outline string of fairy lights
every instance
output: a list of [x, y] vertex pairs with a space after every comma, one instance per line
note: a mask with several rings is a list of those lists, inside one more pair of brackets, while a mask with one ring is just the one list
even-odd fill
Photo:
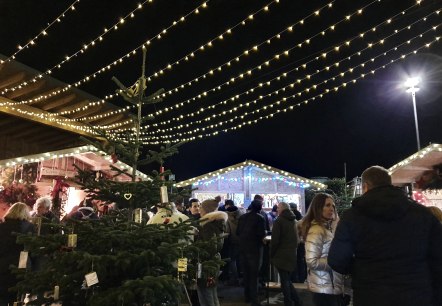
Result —
[[102, 41], [107, 34], [117, 30], [124, 24], [129, 20], [134, 18], [136, 10], [141, 10], [146, 3], [152, 3], [154, 0], [144, 0], [143, 2], [138, 4], [136, 8], [132, 10], [123, 17], [120, 17], [118, 21], [114, 24], [109, 27], [104, 27], [104, 32], [93, 39], [88, 43], [83, 44], [80, 49], [76, 51], [70, 55], [66, 55], [64, 59], [60, 62], [32, 79], [26, 80], [12, 87], [6, 88], [1, 91], [3, 95], [8, 92], [17, 90], [36, 82], [44, 76], [52, 74], [52, 71], [56, 69], [61, 69], [64, 64], [72, 59], [77, 57], [85, 53], [97, 44]]
[[[147, 78], [148, 83], [154, 77], [164, 74], [164, 71], [172, 69], [172, 67], [178, 65], [184, 61], [188, 61], [192, 58], [194, 58], [198, 51], [204, 51], [205, 48], [212, 47], [214, 42], [218, 40], [223, 40], [226, 35], [232, 35], [234, 29], [242, 25], [246, 25], [246, 20], [253, 20], [258, 13], [263, 12], [269, 12], [271, 4], [279, 3], [279, 0], [273, 0], [254, 13], [248, 14], [247, 17], [233, 26], [228, 28], [225, 32], [219, 34], [202, 45], [198, 48], [192, 51], [173, 63], [168, 65], [155, 72]], [[273, 39], [280, 39], [282, 34], [286, 32], [292, 32], [295, 25], [300, 24], [304, 24], [307, 19], [313, 16], [318, 16], [323, 9], [332, 7], [332, 5], [335, 0], [321, 7], [293, 24], [282, 31], [276, 34], [255, 46], [249, 50], [245, 50], [243, 53], [215, 69], [221, 72], [222, 66], [231, 66], [232, 61], [238, 62], [242, 56], [247, 56], [250, 51], [258, 51], [258, 47], [264, 44], [270, 44]], [[174, 92], [178, 92], [179, 88], [184, 88], [186, 85], [190, 87], [192, 85], [198, 82], [198, 79], [202, 78], [206, 78], [207, 75], [213, 75], [215, 71], [211, 70], [206, 73], [202, 76], [196, 78], [164, 93], [162, 96], [170, 95]], [[105, 115], [97, 115], [93, 117], [89, 117], [88, 119], [67, 119], [64, 121], [77, 121], [95, 119], [100, 119], [114, 114], [113, 112], [109, 112]], [[83, 109], [76, 109], [65, 112], [53, 113], [52, 116], [70, 114], [76, 111], [85, 110]], [[371, 4], [379, 1], [375, 0]], [[128, 110], [127, 107], [124, 111]]]
[[[279, 91], [294, 87], [294, 85], [299, 84], [304, 80], [310, 79], [313, 75], [318, 74], [322, 71], [327, 71], [334, 67], [339, 67], [339, 63], [345, 60], [349, 60], [353, 56], [360, 55], [363, 51], [375, 47], [377, 44], [382, 45], [386, 39], [398, 34], [406, 29], [410, 30], [412, 26], [418, 22], [427, 20], [427, 18], [433, 14], [438, 14], [438, 10], [406, 26], [399, 30], [394, 30], [394, 33], [379, 40], [378, 44], [368, 43], [364, 50], [360, 50], [351, 55], [346, 57], [340, 61], [325, 67], [320, 70], [318, 69], [315, 73], [308, 75], [302, 79], [297, 79], [296, 82], [292, 83], [269, 94], [271, 96]], [[186, 117], [193, 117], [210, 109], [214, 109], [216, 106], [225, 105], [229, 102], [234, 102], [238, 101], [240, 96], [244, 94], [248, 94], [255, 91], [254, 89], [262, 87], [265, 85], [270, 86], [274, 80], [280, 81], [282, 79], [287, 77], [288, 73], [295, 71], [302, 67], [307, 67], [306, 63], [298, 65], [297, 67], [283, 73], [269, 81], [260, 83], [259, 85], [247, 90], [240, 94], [236, 94], [223, 101], [196, 111], [196, 112], [184, 115], [182, 114], [178, 117], [173, 118], [177, 121]], [[225, 115], [236, 111], [240, 108], [248, 106], [264, 98], [266, 96], [260, 96], [260, 98], [253, 101], [237, 105], [236, 103], [233, 109], [216, 114], [199, 121], [196, 121], [183, 125], [174, 126], [168, 129], [160, 129], [156, 131], [146, 133], [146, 132], [141, 133], [144, 135], [151, 134], [155, 134], [159, 132], [164, 133], [171, 130], [180, 129], [199, 123], [210, 120], [221, 115]], [[375, 27], [351, 38], [334, 47], [329, 48], [329, 50], [334, 50], [338, 49], [344, 45], [350, 45], [351, 41], [357, 38], [363, 38], [367, 32], [372, 31], [378, 27], [381, 23]], [[313, 60], [319, 60], [326, 57], [327, 53], [323, 52]], [[382, 23], [392, 23], [393, 18], [390, 18]], [[153, 124], [152, 126], [156, 127], [163, 123], [158, 124]], [[397, 15], [405, 14], [403, 12]], [[167, 123], [171, 123], [170, 119]]]
[[[222, 40], [225, 35], [232, 34], [232, 30], [241, 25], [245, 25], [247, 20], [253, 20], [258, 13], [262, 11], [267, 12], [271, 4], [279, 3], [279, 0], [273, 0], [254, 13], [250, 14], [244, 19], [229, 29], [213, 38], [194, 51], [192, 51], [182, 58], [174, 63], [172, 65], [177, 65], [182, 62], [194, 57], [197, 50], [204, 50], [205, 47], [212, 46], [215, 40]], [[114, 98], [116, 94], [108, 94], [105, 98], [98, 101], [94, 101], [85, 106], [82, 106], [72, 110], [45, 114], [45, 118], [53, 116], [61, 116], [85, 110], [92, 106], [103, 104], [109, 99]], [[318, 16], [323, 9], [327, 7], [332, 7], [332, 1], [305, 17], [283, 31], [274, 35], [274, 37], [268, 39], [260, 44], [269, 43], [272, 38], [280, 38], [282, 33], [289, 31], [289, 32], [293, 31], [293, 26], [297, 24], [304, 24], [304, 20], [312, 16]], [[116, 111], [111, 111], [103, 115], [103, 114], [77, 119], [48, 119], [51, 121], [81, 121], [99, 119], [119, 113], [127, 111], [130, 108], [126, 108]], [[62, 93], [63, 89], [52, 92], [49, 96], [45, 96], [42, 98], [46, 99]], [[153, 73], [148, 79], [149, 81], [152, 76], [157, 76], [164, 73], [163, 68], [157, 72]], [[135, 49], [130, 52], [121, 58], [118, 62], [121, 62], [123, 57], [133, 54], [137, 49]], [[5, 102], [7, 103], [0, 104], [1, 106], [15, 104], [14, 102]], [[29, 101], [21, 101], [28, 103], [33, 102], [28, 100]], [[169, 64], [167, 69], [171, 68], [171, 64]], [[256, 45], [253, 49], [257, 49]], [[371, 3], [378, 2], [377, 0]], [[138, 48], [143, 46], [142, 44]], [[243, 52], [247, 54], [247, 51]]]
[[[377, 70], [384, 68], [398, 60], [403, 59], [408, 55], [417, 53], [421, 49], [430, 47], [432, 43], [440, 40], [440, 35], [432, 41], [426, 43], [419, 48], [402, 55], [394, 60], [377, 68], [373, 69], [365, 73], [361, 73], [359, 77], [347, 82], [344, 82], [340, 85], [325, 89], [322, 93], [298, 103], [294, 106], [299, 106], [315, 100], [317, 98], [321, 98], [325, 95], [333, 91], [338, 91], [340, 87], [345, 88], [348, 84], [355, 83], [359, 79], [364, 77], [369, 74], [373, 74]], [[225, 125], [226, 122], [232, 122], [235, 120], [243, 120], [247, 116], [264, 110], [271, 109], [277, 105], [283, 104], [287, 100], [301, 96], [303, 92], [307, 93], [310, 91], [316, 90], [319, 85], [323, 84], [327, 84], [328, 81], [336, 79], [343, 76], [342, 72], [341, 72], [320, 83], [314, 85], [302, 91], [300, 91], [290, 96], [278, 100], [270, 105], [268, 105], [256, 110], [233, 118], [217, 124], [211, 124], [208, 128], [214, 128]], [[379, 57], [387, 56], [388, 53], [397, 51], [399, 47], [410, 44], [414, 39], [418, 38], [431, 31], [435, 31], [442, 25], [440, 24], [434, 26], [430, 29], [412, 38], [405, 41], [389, 50], [382, 53], [365, 61], [359, 65], [351, 67], [346, 71], [352, 73], [357, 67], [364, 68], [369, 63], [376, 61]], [[263, 116], [253, 121], [248, 121], [247, 124], [240, 124], [234, 127], [229, 128], [222, 130], [225, 132], [241, 127], [245, 125], [249, 125], [265, 118], [271, 118], [275, 114], [294, 109], [293, 105], [282, 110], [278, 110], [271, 114], [266, 116]], [[195, 136], [188, 138], [183, 138], [172, 141], [167, 140], [162, 142], [171, 142], [195, 140]], [[172, 137], [177, 135], [169, 136], [165, 136], [149, 138], [149, 140]], [[189, 132], [186, 134], [192, 134], [200, 131], [204, 131], [206, 128], [201, 128], [194, 131]], [[210, 134], [210, 136], [217, 135], [219, 131]], [[181, 133], [178, 135], [182, 135], [186, 133]]]
[[[50, 28], [56, 24], [61, 23], [64, 18], [68, 12], [76, 10], [75, 5], [80, 2], [80, 0], [76, 0], [70, 5], [60, 14], [41, 31], [31, 39], [25, 44], [24, 45], [20, 44], [18, 44], [17, 48], [18, 50], [4, 60], [0, 60], [0, 64], [6, 63], [11, 61], [12, 60], [16, 59], [16, 57], [19, 53], [36, 45], [39, 39], [44, 36], [47, 36]], [[2, 94], [4, 94], [3, 91]]]
[[[124, 112], [128, 111], [131, 107], [128, 106], [122, 109], [117, 110], [108, 112], [104, 114], [100, 114], [86, 117], [73, 119], [63, 118], [55, 118], [58, 116], [72, 113], [72, 111], [68, 111], [56, 113], [38, 114], [34, 114], [30, 112], [23, 110], [16, 109], [17, 112], [25, 113], [28, 115], [33, 115], [46, 120], [55, 121], [59, 124], [69, 126], [75, 128], [83, 129], [85, 127], [79, 127], [68, 122], [77, 121], [81, 121], [94, 120], [102, 118]], [[131, 124], [132, 120], [129, 119], [125, 121], [114, 124], [104, 125], [98, 125], [97, 128], [113, 129]], [[266, 42], [270, 41], [276, 38], [279, 39], [283, 33], [290, 32], [293, 30], [293, 26], [298, 25], [302, 25], [305, 21], [310, 15], [299, 21], [292, 26], [285, 29], [283, 31], [269, 39]], [[226, 82], [227, 86], [233, 83], [232, 79], [236, 79], [243, 78], [248, 75], [250, 75], [256, 68], [257, 70], [259, 66], [253, 68], [253, 70], [249, 70], [230, 79], [230, 81]], [[95, 101], [90, 104], [81, 107], [73, 111], [79, 111], [84, 110], [91, 106], [94, 106], [100, 104], [105, 103], [105, 101], [111, 97], [106, 96], [106, 98], [99, 101]], [[259, 47], [257, 44], [251, 49], [246, 49], [243, 53], [237, 57], [247, 56], [253, 53], [253, 51], [258, 51]], [[179, 116], [174, 118], [160, 123], [156, 124], [157, 126], [171, 123], [174, 121], [178, 121], [183, 119], [183, 114]], [[183, 84], [166, 92], [164, 95], [170, 95], [186, 86], [188, 82]], [[314, 12], [314, 16], [318, 16], [323, 9], [327, 7], [332, 7], [333, 1], [332, 2], [322, 7]], [[149, 82], [151, 77], [156, 77], [164, 74], [165, 72], [170, 70], [169, 66], [168, 69], [163, 69], [149, 77]], [[198, 50], [204, 51], [204, 50], [213, 45], [213, 41], [209, 41], [209, 42], [201, 46]], [[361, 14], [365, 8], [360, 9], [356, 12], [346, 16], [344, 20], [348, 20], [352, 19], [353, 14]], [[194, 97], [196, 99], [194, 100], [201, 99], [207, 95], [209, 91], [206, 90]], [[236, 101], [239, 99], [237, 95], [226, 101], [221, 102], [216, 105], [225, 105], [229, 101]], [[208, 71], [207, 75], [205, 74], [199, 77], [200, 78], [204, 76], [207, 77], [215, 74], [215, 72], [221, 70], [216, 69], [212, 69]], [[179, 108], [183, 105], [179, 106], [174, 105], [173, 107], [162, 109], [164, 110], [157, 111], [156, 115], [160, 115], [162, 113], [166, 112], [174, 107]], [[129, 53], [116, 61], [119, 63], [112, 64], [111, 68], [116, 65], [122, 62], [122, 58], [129, 57], [128, 55], [133, 53]], [[212, 118], [210, 116], [204, 120], [196, 121], [190, 124], [199, 124], [204, 122], [202, 121], [208, 121]], [[287, 50], [282, 53], [273, 55], [275, 60], [279, 56], [287, 55]], [[215, 106], [211, 106], [200, 111], [196, 114], [200, 114], [203, 112], [215, 108]], [[6, 103], [2, 102], [0, 105], [1, 106], [16, 104], [15, 103], [8, 101]], [[310, 39], [303, 41], [300, 47], [305, 45], [309, 43], [312, 38], [308, 38]], [[331, 46], [330, 50], [323, 52], [325, 58], [329, 51], [330, 53], [332, 49], [340, 46], [332, 47]], [[249, 14], [247, 20], [254, 20], [253, 16], [257, 13]], [[183, 58], [172, 64], [177, 65], [182, 62]], [[252, 92], [256, 87], [247, 91], [246, 90], [246, 95]], [[203, 7], [207, 7], [206, 2], [196, 9]], [[318, 35], [325, 35], [328, 31], [323, 31]], [[184, 117], [193, 117], [192, 113], [190, 114], [186, 114]], [[331, 27], [326, 30], [334, 30], [336, 25]], [[187, 61], [191, 58], [193, 58], [196, 56], [191, 56], [183, 61]], [[181, 129], [176, 127], [172, 127], [174, 128], [169, 129], [170, 131], [176, 129]], [[163, 130], [158, 130], [158, 132], [164, 133], [165, 129], [161, 129]], [[376, 2], [380, 2], [380, 0], [377, 0], [370, 3], [370, 5]], [[268, 11], [268, 7], [264, 7], [263, 11]], [[275, 1], [270, 2], [270, 4], [280, 2], [275, 0]], [[223, 39], [224, 35], [221, 35], [217, 38]], [[196, 84], [195, 80], [199, 79], [197, 78], [193, 80], [192, 84]], [[316, 58], [311, 61], [317, 60], [321, 57], [317, 56]], [[162, 31], [159, 35], [163, 34], [163, 35], [167, 33]], [[110, 69], [108, 64], [104, 69]], [[267, 84], [263, 84], [258, 87], [264, 87]], [[217, 88], [220, 86], [226, 86], [223, 84], [213, 88]], [[58, 94], [64, 91], [58, 90], [57, 93]], [[419, 0], [416, 4], [417, 5], [421, 4]], [[72, 85], [68, 85], [69, 89], [72, 88]], [[289, 72], [285, 72], [286, 77]], [[188, 14], [195, 13], [196, 12], [192, 11], [192, 12]], [[139, 49], [135, 49], [132, 51], [136, 51]], [[270, 97], [273, 95], [265, 95]], [[241, 108], [237, 106], [236, 109]], [[261, 100], [265, 97], [258, 99]], [[153, 0], [147, 0], [150, 2]], [[212, 45], [208, 44], [212, 42]], [[11, 109], [15, 109], [13, 106]], [[154, 132], [150, 133], [154, 135]], [[226, 31], [227, 35], [229, 32]], [[24, 101], [20, 101], [19, 104], [22, 102]], [[143, 4], [147, 2], [146, 0]], [[230, 34], [232, 32], [230, 29]], [[195, 50], [193, 52], [195, 55]], [[338, 49], [334, 51], [339, 51]], [[214, 90], [219, 90], [218, 88]], [[113, 97], [117, 95], [112, 95]], [[226, 110], [226, 115], [228, 112]], [[161, 38], [155, 37], [159, 39]], [[271, 62], [269, 59], [269, 63]], [[404, 14], [404, 12], [401, 13]], [[74, 84], [77, 85], [77, 83]], [[181, 104], [176, 104], [179, 105]]]
[[[229, 102], [235, 102], [243, 95], [247, 95], [254, 92], [255, 90], [264, 86], [270, 86], [274, 80], [279, 81], [282, 79], [287, 77], [289, 73], [302, 69], [306, 69], [309, 64], [322, 58], [326, 58], [329, 53], [338, 52], [343, 47], [349, 47], [352, 41], [360, 38], [363, 39], [366, 34], [371, 31], [375, 31], [380, 26], [386, 24], [390, 24], [397, 16], [404, 15], [407, 10], [411, 9], [411, 7], [378, 24], [370, 29], [352, 37], [336, 45], [320, 51], [319, 51], [313, 55], [320, 54], [290, 70], [286, 71], [278, 76], [268, 81], [259, 83], [258, 85], [239, 94], [236, 94], [220, 102], [208, 106], [202, 107], [197, 111], [186, 114], [181, 114], [168, 120], [157, 123], [153, 123], [152, 126], [155, 127], [172, 123], [173, 121], [177, 122], [189, 117], [193, 117], [222, 105], [225, 105]], [[180, 103], [177, 103], [175, 107], [178, 108], [197, 100], [207, 96], [207, 93], [220, 89], [224, 86], [232, 85], [237, 79], [242, 79], [246, 75], [252, 75], [253, 71], [261, 70], [263, 66], [269, 66], [272, 60], [278, 61], [278, 57], [284, 56], [288, 56], [287, 52], [290, 52], [294, 47], [274, 55], [271, 58], [252, 68], [247, 70], [247, 73], [241, 72], [236, 76], [221, 84], [216, 85], [216, 86]], [[158, 115], [164, 112], [163, 110], [159, 110], [154, 115]], [[312, 39], [310, 36], [307, 41]], [[167, 109], [168, 112], [171, 109]]]
[[[372, 69], [367, 73], [361, 73], [361, 75], [347, 82], [342, 83], [341, 85], [325, 89], [323, 92], [283, 109], [279, 109], [274, 112], [264, 116], [238, 124], [234, 126], [224, 128], [224, 129], [215, 131], [211, 133], [201, 134], [185, 138], [168, 139], [153, 141], [149, 138], [143, 138], [143, 144], [148, 145], [154, 145], [168, 143], [187, 142], [219, 135], [221, 132], [225, 133], [236, 130], [246, 126], [250, 126], [256, 124], [260, 121], [273, 118], [276, 115], [280, 113], [285, 113], [308, 103], [322, 98], [332, 92], [336, 92], [343, 88], [347, 87], [347, 85], [356, 83], [360, 79], [362, 79], [369, 75], [375, 74], [377, 70], [383, 69], [390, 65], [411, 55], [416, 53], [425, 48], [429, 48], [432, 44], [440, 41], [440, 36], [425, 43], [416, 49], [407, 53], [403, 54], [387, 63]], [[274, 103], [280, 104], [287, 101], [288, 99], [280, 100]]]
[[[281, 0], [273, 0], [258, 10], [250, 14], [245, 18], [233, 26], [228, 28], [227, 30], [219, 34], [202, 45], [198, 48], [190, 52], [176, 61], [170, 64], [153, 73], [147, 77], [147, 82], [150, 82], [152, 78], [164, 74], [166, 70], [171, 70], [173, 66], [176, 66], [186, 61], [186, 62], [190, 60], [190, 58], [195, 58], [198, 51], [202, 51], [208, 47], [212, 47], [214, 42], [218, 40], [223, 40], [226, 35], [233, 35], [233, 30], [240, 26], [243, 26], [247, 24], [246, 21], [250, 20], [254, 20], [254, 17], [261, 12], [268, 12], [272, 4], [277, 4]], [[79, 121], [99, 119], [116, 114], [112, 111], [105, 114], [96, 115], [85, 118], [73, 119], [60, 119], [67, 121]], [[71, 114], [85, 109], [82, 108], [72, 110], [63, 112], [51, 113], [50, 116], [58, 116], [62, 115]], [[103, 103], [107, 100], [114, 97], [114, 95], [109, 94], [102, 100], [99, 101]], [[131, 108], [125, 108], [124, 110], [120, 110], [119, 112], [126, 111]], [[335, 1], [333, 0], [331, 3]]]
[[[74, 87], [78, 87], [82, 84], [87, 82], [94, 78], [99, 74], [105, 71], [109, 70], [113, 67], [124, 62], [124, 59], [131, 57], [136, 54], [141, 48], [146, 47], [152, 43], [156, 39], [160, 39], [167, 34], [170, 29], [185, 21], [188, 17], [194, 14], [199, 14], [200, 10], [209, 6], [207, 4], [209, 0], [199, 5], [193, 9], [185, 15], [181, 17], [177, 20], [172, 22], [172, 24], [165, 28], [148, 40], [134, 49], [111, 63], [104, 66], [88, 76], [79, 81], [75, 82], [74, 85], [69, 84], [60, 89], [54, 91], [50, 93], [44, 95], [40, 95], [34, 98], [17, 102], [9, 102], [8, 105], [13, 104], [27, 104], [39, 102], [46, 99], [54, 97], [71, 89]], [[116, 94], [112, 94], [99, 101], [101, 103], [106, 100], [111, 99], [117, 96]], [[39, 79], [43, 77], [41, 74], [36, 77]], [[48, 69], [47, 74], [52, 73]], [[99, 102], [91, 102], [92, 103], [98, 103]]]

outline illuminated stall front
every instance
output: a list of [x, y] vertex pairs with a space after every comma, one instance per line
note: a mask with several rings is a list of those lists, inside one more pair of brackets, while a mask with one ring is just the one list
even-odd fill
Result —
[[218, 196], [221, 196], [222, 202], [226, 199], [231, 199], [238, 205], [247, 207], [255, 195], [260, 193], [264, 198], [264, 209], [270, 209], [280, 201], [296, 203], [302, 212], [304, 212], [305, 206], [305, 201], [304, 188], [325, 189], [326, 185], [261, 163], [251, 160], [246, 161], [193, 178], [177, 183], [177, 187], [191, 186], [196, 189], [192, 192], [192, 197], [199, 199], [200, 201]]
[[[131, 181], [131, 177], [127, 175], [121, 175], [114, 177], [117, 172], [112, 169], [111, 166], [130, 173], [132, 172], [132, 168], [126, 164], [99, 150], [91, 145], [84, 146], [20, 157], [0, 160], [0, 192], [4, 192], [8, 185], [12, 186], [16, 189], [21, 188], [28, 184], [34, 185], [37, 189], [38, 195], [43, 196], [53, 194], [53, 190], [63, 186], [63, 197], [62, 202], [63, 214], [70, 212], [72, 208], [80, 203], [86, 197], [85, 193], [75, 181], [75, 177], [77, 173], [77, 167], [82, 170], [89, 170], [94, 171], [97, 180], [105, 177], [116, 181]], [[0, 201], [0, 219], [6, 211], [9, 205]], [[147, 175], [137, 171], [137, 180], [145, 180], [149, 179]]]
[[389, 173], [391, 174], [393, 184], [397, 186], [401, 186], [405, 187], [415, 200], [426, 206], [436, 206], [442, 209], [442, 144], [431, 144], [396, 164], [389, 169]]

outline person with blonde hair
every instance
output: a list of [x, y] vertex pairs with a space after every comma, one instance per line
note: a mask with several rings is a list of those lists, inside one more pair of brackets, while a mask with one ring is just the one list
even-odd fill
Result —
[[334, 236], [334, 229], [336, 228], [337, 216], [334, 200], [332, 196], [326, 193], [319, 193], [314, 196], [311, 202], [307, 212], [301, 223], [301, 235], [305, 242], [305, 256], [308, 270], [307, 277], [308, 289], [312, 292], [313, 298], [313, 302], [315, 306], [340, 306], [342, 302], [342, 296], [344, 289], [343, 283], [344, 279], [342, 275], [333, 270], [328, 264], [328, 255], [330, 246]]
[[442, 210], [439, 208], [435, 206], [428, 206], [427, 209], [437, 218], [439, 222], [442, 222]]
[[0, 305], [12, 305], [15, 300], [16, 302], [16, 293], [8, 291], [8, 289], [16, 284], [15, 277], [9, 269], [10, 264], [18, 265], [20, 254], [23, 250], [22, 246], [16, 243], [16, 233], [34, 233], [35, 230], [33, 224], [29, 222], [30, 215], [29, 214], [29, 207], [23, 203], [19, 202], [12, 205], [4, 216], [4, 222], [0, 223], [0, 236], [2, 239], [0, 246]]

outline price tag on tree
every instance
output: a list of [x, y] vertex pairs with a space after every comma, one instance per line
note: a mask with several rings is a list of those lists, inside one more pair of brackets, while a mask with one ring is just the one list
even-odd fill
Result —
[[179, 258], [178, 261], [178, 272], [187, 272], [187, 258]]
[[68, 247], [72, 247], [73, 248], [77, 247], [77, 234], [69, 234], [68, 237]]
[[140, 208], [138, 208], [134, 210], [134, 221], [137, 223], [142, 223], [142, 209]]
[[168, 199], [167, 186], [161, 186], [160, 189], [160, 193], [161, 203], [168, 203], [169, 201]]
[[25, 269], [27, 266], [28, 256], [28, 252], [26, 251], [21, 251], [20, 254], [18, 268], [21, 269]]
[[85, 277], [86, 283], [88, 287], [90, 287], [98, 283], [99, 282], [98, 277], [96, 272], [92, 272], [85, 275]]

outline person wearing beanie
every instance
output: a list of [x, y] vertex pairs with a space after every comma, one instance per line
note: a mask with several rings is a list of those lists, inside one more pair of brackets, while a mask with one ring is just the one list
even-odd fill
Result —
[[[207, 248], [208, 258], [199, 258], [203, 261], [212, 259], [216, 256], [219, 256], [219, 252], [223, 245], [223, 241], [222, 237], [224, 236], [226, 229], [227, 214], [221, 211], [217, 211], [219, 202], [214, 199], [209, 199], [201, 202], [200, 215], [201, 215], [199, 231], [196, 239], [207, 241], [211, 241], [214, 237], [218, 238], [214, 244]], [[201, 306], [220, 306], [217, 293], [217, 280], [219, 269], [216, 275], [205, 270], [203, 265], [202, 277], [197, 279], [197, 288], [199, 301]]]
[[262, 202], [258, 200], [254, 200], [249, 206], [249, 209], [247, 213], [240, 216], [236, 232], [239, 237], [240, 245], [240, 250], [241, 266], [243, 267], [244, 285], [244, 295], [246, 303], [251, 303], [252, 306], [257, 306], [261, 305], [258, 299], [258, 274], [262, 263], [263, 255], [263, 240], [266, 236], [265, 219], [260, 213], [262, 208]]

